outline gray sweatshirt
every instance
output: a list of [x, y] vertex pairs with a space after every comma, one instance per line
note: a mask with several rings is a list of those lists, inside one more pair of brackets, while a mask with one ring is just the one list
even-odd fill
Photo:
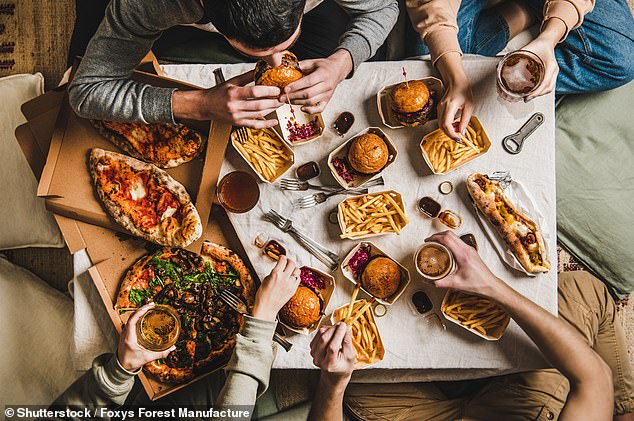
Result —
[[[235, 350], [225, 370], [227, 378], [216, 401], [213, 396], [207, 397], [206, 402], [214, 402], [214, 408], [221, 408], [236, 405], [251, 407], [251, 413], [257, 397], [267, 389], [273, 360], [272, 338], [277, 324], [245, 316], [242, 333], [237, 335]], [[124, 403], [134, 383], [135, 374], [124, 369], [113, 354], [105, 354], [95, 359], [92, 369], [77, 380], [53, 403], [53, 407], [87, 408], [93, 410], [98, 407], [118, 407]], [[196, 387], [195, 383], [188, 387]], [[204, 379], [200, 382], [208, 381]]]
[[[69, 88], [69, 100], [72, 107], [80, 116], [88, 118], [148, 122], [174, 122], [171, 99], [174, 89], [153, 87], [130, 80], [130, 73], [147, 53], [164, 30], [177, 25], [192, 24], [202, 19], [205, 13], [199, 0], [111, 0], [101, 24], [88, 46], [78, 70]], [[335, 0], [351, 17], [350, 27], [340, 39], [339, 48], [350, 52], [354, 68], [375, 54], [384, 41], [398, 18], [398, 0]]]

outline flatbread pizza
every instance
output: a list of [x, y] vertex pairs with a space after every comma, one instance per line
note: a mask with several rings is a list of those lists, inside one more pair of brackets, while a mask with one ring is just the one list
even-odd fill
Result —
[[222, 246], [205, 242], [202, 255], [179, 248], [163, 248], [138, 260], [128, 271], [120, 286], [115, 305], [116, 310], [136, 308], [150, 302], [172, 306], [181, 317], [181, 331], [176, 344], [176, 350], [170, 353], [165, 359], [153, 361], [144, 366], [144, 371], [163, 383], [184, 383], [198, 375], [223, 364], [232, 353], [236, 340], [235, 335], [241, 331], [244, 317], [230, 308], [218, 297], [223, 290], [228, 290], [241, 297], [248, 303], [253, 303], [256, 289], [254, 281], [241, 258], [232, 251]]
[[197, 211], [184, 187], [164, 171], [151, 164], [145, 163], [118, 153], [95, 148], [91, 152], [89, 158], [89, 169], [97, 195], [107, 211], [119, 225], [135, 235], [160, 245], [169, 246], [186, 247], [202, 235], [202, 224]]
[[545, 244], [540, 228], [533, 220], [523, 213], [508, 199], [499, 183], [491, 180], [482, 174], [474, 173], [467, 178], [466, 184], [470, 195], [477, 207], [494, 227], [499, 235], [503, 238], [518, 261], [527, 272], [532, 273], [548, 272], [551, 268]]
[[95, 127], [102, 136], [134, 158], [153, 164], [161, 168], [172, 168], [192, 160], [198, 156], [204, 147], [203, 137], [197, 132], [182, 124], [152, 123], [154, 124], [133, 123], [99, 120], [91, 120], [91, 124]]

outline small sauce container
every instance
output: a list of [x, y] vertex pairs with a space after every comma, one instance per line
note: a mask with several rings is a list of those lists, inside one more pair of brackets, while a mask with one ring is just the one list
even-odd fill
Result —
[[180, 317], [176, 310], [170, 306], [166, 305], [156, 305], [146, 312], [137, 323], [136, 327], [137, 335], [137, 341], [142, 347], [151, 351], [164, 351], [176, 344], [181, 330]]
[[320, 169], [317, 163], [313, 161], [310, 161], [298, 167], [295, 171], [296, 177], [301, 181], [307, 181], [320, 175]]

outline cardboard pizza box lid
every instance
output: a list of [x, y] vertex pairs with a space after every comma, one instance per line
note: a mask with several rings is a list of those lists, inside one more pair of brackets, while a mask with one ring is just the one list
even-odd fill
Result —
[[[65, 96], [60, 110], [51, 141], [46, 163], [38, 187], [38, 196], [47, 198], [47, 208], [61, 215], [122, 232], [127, 232], [109, 216], [96, 196], [88, 168], [87, 160], [90, 150], [96, 147], [106, 150], [121, 152], [118, 148], [103, 137], [95, 130], [87, 119], [80, 118], [71, 109]], [[202, 221], [206, 221], [211, 208], [220, 167], [224, 156], [231, 128], [229, 124], [204, 122], [188, 122], [186, 124], [207, 136], [207, 146], [204, 155], [190, 162], [166, 171], [176, 180], [184, 185], [196, 206]], [[133, 79], [156, 86], [173, 87], [184, 90], [198, 89], [191, 85], [143, 72], [136, 71]]]

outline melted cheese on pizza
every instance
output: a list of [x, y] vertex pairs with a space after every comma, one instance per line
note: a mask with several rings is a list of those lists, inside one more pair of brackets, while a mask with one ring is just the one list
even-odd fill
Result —
[[[179, 225], [181, 204], [176, 198], [166, 187], [162, 185], [148, 172], [143, 171], [137, 172], [124, 163], [117, 161], [110, 161], [106, 163], [102, 161], [96, 167], [98, 175], [98, 181], [104, 194], [129, 216], [136, 227], [144, 231], [149, 232], [159, 227], [169, 230], [177, 230]], [[165, 223], [166, 219], [170, 223]]]

